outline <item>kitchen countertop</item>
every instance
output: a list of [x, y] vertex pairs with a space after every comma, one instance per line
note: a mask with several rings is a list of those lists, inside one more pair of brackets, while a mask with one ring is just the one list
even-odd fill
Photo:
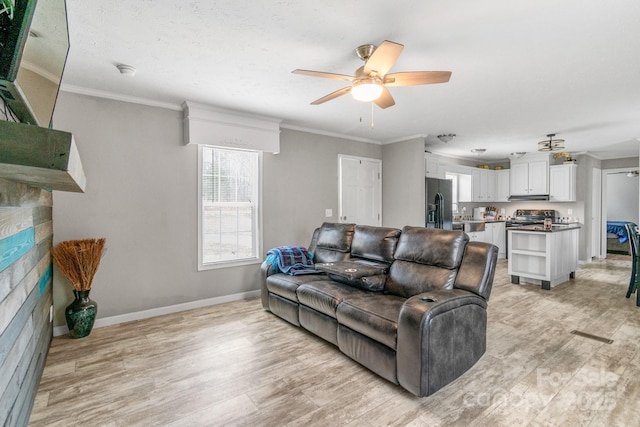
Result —
[[518, 231], [529, 231], [550, 233], [555, 232], [560, 232], [564, 231], [578, 229], [582, 226], [578, 223], [563, 223], [561, 224], [553, 224], [551, 230], [545, 229], [544, 225], [537, 224], [531, 225], [508, 227], [507, 230]]

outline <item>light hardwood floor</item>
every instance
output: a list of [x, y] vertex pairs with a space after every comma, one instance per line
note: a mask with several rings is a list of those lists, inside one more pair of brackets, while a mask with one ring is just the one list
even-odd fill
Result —
[[[489, 306], [488, 351], [470, 371], [432, 396], [420, 399], [377, 376], [340, 353], [337, 348], [263, 310], [258, 299], [230, 303], [94, 330], [88, 338], [74, 340], [62, 337], [53, 340], [30, 421], [31, 426], [198, 426], [221, 425], [274, 426], [292, 425], [345, 426], [399, 425], [404, 426], [467, 425], [489, 426], [604, 425], [638, 425], [640, 418], [640, 310], [633, 299], [625, 299], [630, 267], [628, 258], [582, 264], [575, 279], [546, 292], [533, 285], [510, 285], [505, 261], [500, 261]], [[611, 345], [569, 333], [575, 329], [614, 340]]]

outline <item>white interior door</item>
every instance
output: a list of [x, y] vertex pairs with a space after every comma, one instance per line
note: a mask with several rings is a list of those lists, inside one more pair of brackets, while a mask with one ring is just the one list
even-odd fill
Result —
[[602, 247], [602, 240], [604, 236], [602, 228], [602, 173], [601, 169], [595, 168], [594, 167], [592, 175], [592, 203], [591, 226], [591, 252], [590, 257], [604, 258], [604, 253]]
[[381, 182], [382, 160], [339, 155], [339, 222], [378, 226], [382, 225], [381, 200]]

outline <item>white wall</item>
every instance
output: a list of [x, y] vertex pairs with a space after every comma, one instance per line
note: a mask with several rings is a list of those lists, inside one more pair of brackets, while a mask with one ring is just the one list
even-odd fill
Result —
[[[87, 191], [83, 194], [54, 192], [54, 242], [89, 237], [107, 237], [107, 250], [95, 279], [91, 295], [99, 304], [98, 319], [260, 289], [259, 264], [197, 272], [197, 146], [183, 146], [181, 112], [61, 92], [54, 117], [54, 127], [74, 133], [87, 178]], [[263, 160], [264, 250], [283, 244], [308, 244], [313, 230], [324, 221], [336, 221], [338, 207], [337, 154], [381, 158], [381, 146], [284, 129], [281, 135], [281, 154], [265, 154]], [[55, 325], [64, 325], [63, 309], [72, 300], [71, 289], [57, 273], [54, 282]], [[324, 208], [333, 208], [334, 218], [324, 218]]]
[[638, 212], [639, 198], [639, 180], [637, 176], [630, 178], [623, 174], [611, 174], [607, 174], [606, 181], [607, 221], [630, 221], [640, 225]]

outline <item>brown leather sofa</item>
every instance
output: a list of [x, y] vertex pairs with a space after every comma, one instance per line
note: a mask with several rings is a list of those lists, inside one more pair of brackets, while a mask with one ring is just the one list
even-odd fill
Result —
[[401, 229], [343, 224], [325, 223], [315, 230], [308, 250], [314, 253], [316, 268], [325, 272], [321, 274], [293, 276], [280, 273], [272, 274], [271, 266], [263, 263], [264, 278], [261, 295], [263, 307], [278, 316], [334, 344], [345, 354], [384, 378], [421, 397], [431, 394], [460, 376], [476, 363], [486, 350], [487, 304], [492, 286], [497, 258], [497, 247], [488, 243], [470, 242], [464, 232], [407, 226]]

